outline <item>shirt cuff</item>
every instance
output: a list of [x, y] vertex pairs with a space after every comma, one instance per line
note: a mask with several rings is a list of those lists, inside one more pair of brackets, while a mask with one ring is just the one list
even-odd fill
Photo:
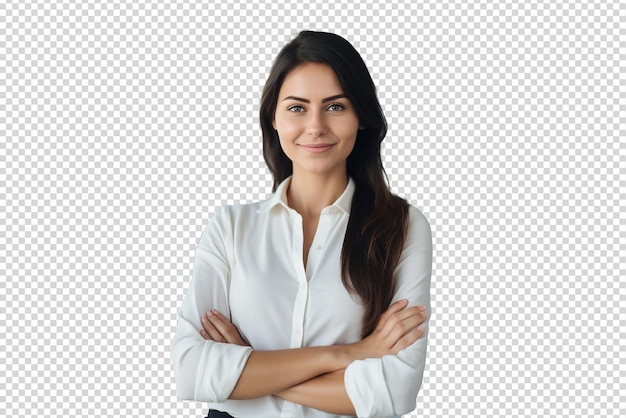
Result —
[[358, 417], [377, 417], [393, 415], [393, 406], [391, 397], [387, 388], [381, 359], [377, 358], [368, 359], [355, 361], [347, 367], [344, 376], [344, 382], [347, 394], [355, 408], [355, 411]]
[[228, 399], [237, 383], [250, 355], [252, 351], [251, 347], [232, 344], [220, 343], [212, 341], [206, 341], [203, 350], [198, 366], [198, 372], [196, 376], [194, 400], [206, 402], [223, 402]]

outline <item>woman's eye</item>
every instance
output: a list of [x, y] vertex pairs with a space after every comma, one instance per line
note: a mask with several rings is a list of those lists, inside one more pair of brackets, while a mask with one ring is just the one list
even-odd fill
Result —
[[342, 104], [336, 103], [329, 106], [328, 109], [332, 111], [339, 111], [345, 109], [345, 108]]
[[289, 106], [288, 110], [294, 112], [300, 112], [304, 111], [304, 109], [303, 107], [298, 105], [295, 105], [290, 107]]

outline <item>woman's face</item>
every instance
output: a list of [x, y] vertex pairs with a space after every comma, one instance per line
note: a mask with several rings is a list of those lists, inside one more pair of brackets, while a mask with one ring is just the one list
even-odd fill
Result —
[[278, 133], [282, 149], [293, 163], [294, 176], [300, 171], [333, 176], [332, 175], [346, 175], [346, 160], [354, 147], [359, 125], [359, 120], [351, 103], [345, 95], [334, 72], [328, 65], [319, 63], [306, 63], [297, 67], [287, 74], [280, 89], [273, 124]]

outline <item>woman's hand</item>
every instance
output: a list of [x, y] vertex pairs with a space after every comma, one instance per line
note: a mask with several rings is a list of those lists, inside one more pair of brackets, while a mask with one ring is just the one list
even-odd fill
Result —
[[242, 346], [251, 346], [241, 336], [237, 328], [222, 314], [218, 311], [213, 309], [200, 319], [203, 327], [199, 334], [205, 339], [225, 343], [234, 344]]
[[424, 333], [424, 329], [421, 325], [427, 318], [425, 307], [419, 306], [406, 308], [408, 300], [400, 300], [389, 307], [382, 315], [375, 330], [367, 337], [353, 345], [356, 350], [356, 356], [361, 359], [368, 358], [379, 358], [385, 355], [392, 354], [396, 354], [403, 349], [409, 346], [419, 339]]

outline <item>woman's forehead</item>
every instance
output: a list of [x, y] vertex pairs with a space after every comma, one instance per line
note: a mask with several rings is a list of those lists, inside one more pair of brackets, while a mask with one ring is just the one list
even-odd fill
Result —
[[294, 96], [309, 99], [321, 99], [344, 93], [342, 88], [336, 75], [330, 66], [320, 63], [304, 63], [290, 71], [285, 78], [282, 84], [279, 95], [279, 101], [288, 96]]

